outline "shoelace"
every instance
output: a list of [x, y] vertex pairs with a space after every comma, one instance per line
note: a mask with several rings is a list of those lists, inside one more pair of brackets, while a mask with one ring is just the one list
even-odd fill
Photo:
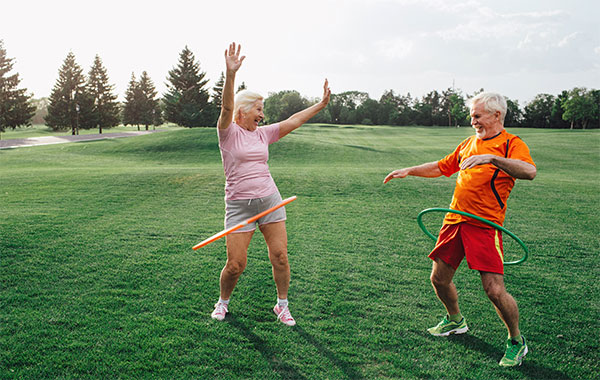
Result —
[[293, 320], [293, 318], [287, 307], [284, 307], [280, 313], [278, 314], [278, 318], [282, 320], [282, 321], [284, 320], [288, 321], [289, 320]]
[[512, 342], [509, 344], [509, 348], [506, 353], [506, 356], [512, 359], [516, 357], [520, 349], [520, 345], [518, 344], [513, 345]]
[[227, 305], [222, 303], [217, 303], [215, 313], [218, 314], [226, 314], [227, 312]]

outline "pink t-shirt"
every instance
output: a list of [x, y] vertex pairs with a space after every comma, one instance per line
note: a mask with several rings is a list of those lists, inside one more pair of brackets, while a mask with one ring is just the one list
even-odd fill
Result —
[[226, 200], [251, 199], [264, 197], [272, 194], [278, 190], [270, 173], [267, 162], [269, 157], [268, 145], [279, 140], [279, 123], [260, 127], [253, 131], [249, 131], [233, 122], [225, 130], [217, 128], [219, 140], [219, 145], [226, 178], [225, 195]]

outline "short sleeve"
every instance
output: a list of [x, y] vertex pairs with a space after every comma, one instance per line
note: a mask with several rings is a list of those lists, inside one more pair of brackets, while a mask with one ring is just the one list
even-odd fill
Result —
[[449, 177], [460, 170], [459, 166], [461, 157], [460, 156], [460, 151], [464, 143], [459, 144], [455, 150], [450, 154], [438, 161], [438, 166], [441, 172], [444, 176]]
[[280, 127], [280, 123], [274, 123], [276, 124], [265, 125], [267, 126], [260, 127], [261, 131], [266, 137], [266, 141], [270, 144], [271, 144], [278, 141], [279, 139]]
[[225, 141], [231, 134], [231, 130], [232, 132], [234, 124], [233, 122], [225, 129], [221, 129], [217, 127], [217, 132], [219, 140], [219, 142]]
[[523, 142], [519, 137], [515, 137], [511, 140], [508, 152], [507, 157], [511, 159], [515, 159], [520, 160], [526, 162], [535, 166], [535, 164], [532, 159], [529, 149], [525, 142]]

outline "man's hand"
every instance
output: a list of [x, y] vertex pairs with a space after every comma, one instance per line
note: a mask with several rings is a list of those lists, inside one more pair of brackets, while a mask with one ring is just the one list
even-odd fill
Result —
[[496, 156], [489, 154], [485, 154], [483, 155], [477, 155], [471, 156], [467, 158], [460, 163], [460, 170], [464, 170], [472, 168], [476, 166], [492, 163], [492, 161]]

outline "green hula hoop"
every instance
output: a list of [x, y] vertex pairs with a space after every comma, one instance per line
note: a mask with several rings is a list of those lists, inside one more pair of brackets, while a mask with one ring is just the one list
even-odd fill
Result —
[[425, 234], [431, 238], [432, 240], [437, 241], [437, 238], [427, 230], [422, 221], [423, 215], [432, 212], [440, 212], [453, 213], [463, 215], [480, 221], [505, 233], [515, 240], [524, 250], [524, 254], [522, 258], [516, 261], [504, 262], [504, 265], [515, 265], [520, 264], [527, 260], [529, 252], [528, 247], [515, 235], [511, 232], [505, 228], [497, 224], [485, 219], [475, 215], [462, 211], [443, 208], [429, 208], [420, 212], [417, 217], [417, 221], [419, 226]]

